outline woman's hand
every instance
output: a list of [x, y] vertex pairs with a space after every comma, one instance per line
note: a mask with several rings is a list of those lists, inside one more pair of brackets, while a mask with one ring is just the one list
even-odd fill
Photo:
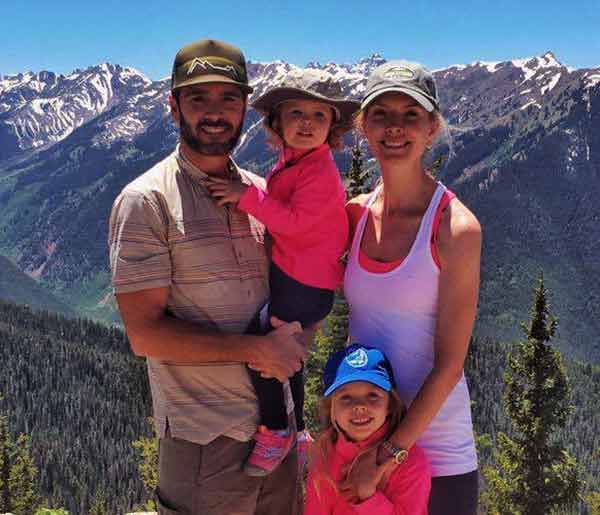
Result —
[[238, 181], [233, 181], [216, 177], [209, 177], [207, 184], [207, 187], [214, 198], [218, 199], [217, 205], [222, 206], [228, 203], [236, 204], [246, 190], [248, 186]]
[[[350, 465], [345, 472], [346, 478], [339, 483], [339, 490], [341, 494], [349, 503], [354, 504], [361, 502], [373, 496], [377, 490], [382, 490], [389, 477], [397, 465], [393, 461], [388, 454], [383, 451], [378, 457], [379, 446], [366, 452], [358, 456], [351, 467]], [[381, 463], [377, 462], [379, 456], [385, 460]]]

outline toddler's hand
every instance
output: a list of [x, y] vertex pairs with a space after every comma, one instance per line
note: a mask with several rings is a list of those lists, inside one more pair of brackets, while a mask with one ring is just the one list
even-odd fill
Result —
[[247, 186], [240, 182], [214, 177], [210, 177], [208, 180], [207, 187], [214, 198], [218, 199], [218, 205], [222, 206], [228, 203], [236, 204], [240, 199], [242, 195], [246, 190]]

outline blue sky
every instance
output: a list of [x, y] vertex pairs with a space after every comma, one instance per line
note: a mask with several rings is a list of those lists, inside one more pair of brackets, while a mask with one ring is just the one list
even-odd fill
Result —
[[539, 55], [550, 49], [562, 63], [575, 68], [600, 66], [600, 0], [565, 1], [511, 0], [397, 1], [309, 0], [290, 2], [256, 0], [243, 2], [209, 1], [102, 0], [97, 2], [68, 0], [5, 0], [0, 6], [0, 74], [46, 70], [62, 73], [107, 61], [137, 68], [154, 80], [168, 75], [174, 54], [184, 44], [205, 37], [222, 39], [240, 46], [250, 60], [264, 61], [282, 59], [300, 65], [313, 61], [354, 62], [377, 51], [387, 58], [406, 58], [422, 62], [432, 69], [479, 60], [495, 61]]

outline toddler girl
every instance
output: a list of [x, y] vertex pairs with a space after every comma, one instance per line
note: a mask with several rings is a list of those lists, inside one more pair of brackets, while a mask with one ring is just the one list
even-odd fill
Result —
[[[303, 327], [311, 326], [326, 317], [332, 307], [336, 287], [341, 283], [343, 271], [340, 259], [346, 248], [348, 236], [348, 223], [345, 211], [345, 190], [329, 147], [339, 145], [343, 133], [350, 129], [352, 116], [359, 106], [358, 102], [341, 99], [338, 83], [323, 80], [319, 72], [315, 70], [296, 75], [290, 74], [281, 86], [269, 90], [254, 102], [253, 107], [263, 114], [268, 134], [281, 150], [278, 162], [267, 176], [266, 190], [222, 179], [212, 179], [209, 187], [213, 196], [219, 199], [219, 204], [233, 203], [265, 225], [273, 241], [269, 277], [271, 293], [268, 314], [286, 322], [299, 321]], [[260, 426], [254, 437], [255, 445], [244, 467], [248, 475], [259, 476], [267, 475], [284, 459], [296, 438], [295, 432], [289, 427], [282, 383], [274, 379], [263, 379], [258, 372], [248, 369], [257, 394], [260, 414]], [[289, 379], [294, 403], [299, 459], [304, 462], [309, 437], [304, 428], [303, 411], [304, 389], [302, 370]], [[258, 327], [250, 327], [247, 332], [256, 332]]]

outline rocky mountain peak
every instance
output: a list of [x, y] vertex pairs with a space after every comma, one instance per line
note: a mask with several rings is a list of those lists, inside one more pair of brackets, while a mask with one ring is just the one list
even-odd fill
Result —
[[387, 61], [378, 53], [374, 53], [371, 55], [363, 58], [358, 61], [355, 66], [354, 69], [358, 72], [364, 73], [368, 75], [370, 71], [379, 66]]

